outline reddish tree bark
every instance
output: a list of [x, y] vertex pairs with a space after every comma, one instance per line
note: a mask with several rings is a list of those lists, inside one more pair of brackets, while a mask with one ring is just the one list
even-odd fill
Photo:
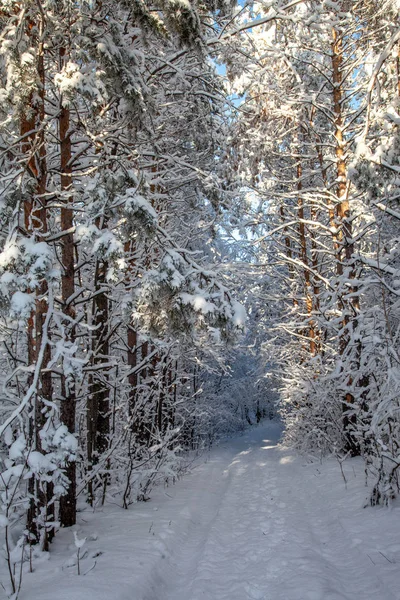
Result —
[[[27, 235], [32, 235], [36, 239], [43, 239], [48, 230], [46, 199], [47, 170], [46, 159], [46, 144], [44, 132], [45, 106], [45, 76], [43, 34], [44, 23], [42, 15], [39, 20], [39, 41], [37, 41], [37, 63], [38, 91], [35, 100], [32, 92], [25, 113], [21, 116], [20, 130], [23, 137], [22, 149], [27, 158], [26, 163], [28, 174], [35, 182], [31, 196], [24, 202], [24, 224]], [[51, 372], [47, 368], [51, 359], [51, 351], [44, 328], [48, 310], [48, 283], [43, 278], [36, 290], [35, 310], [31, 314], [28, 320], [27, 334], [28, 356], [29, 365], [37, 363], [40, 357], [40, 349], [44, 346], [43, 356], [41, 360], [39, 383], [34, 398], [34, 403], [30, 425], [31, 447], [37, 451], [42, 452], [42, 445], [39, 433], [45, 422], [45, 414], [46, 406], [42, 400], [52, 400], [52, 387]], [[30, 500], [27, 516], [27, 525], [31, 543], [40, 541], [44, 550], [48, 550], [48, 545], [55, 533], [51, 527], [38, 528], [38, 521], [43, 520], [48, 523], [54, 520], [53, 488], [52, 483], [42, 484], [34, 474], [30, 479], [28, 485]], [[33, 29], [32, 20], [27, 22], [27, 32], [30, 36]]]

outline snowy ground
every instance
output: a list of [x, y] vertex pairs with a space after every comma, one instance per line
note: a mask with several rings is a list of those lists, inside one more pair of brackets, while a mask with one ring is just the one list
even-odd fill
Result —
[[344, 464], [347, 490], [336, 460], [310, 463], [276, 444], [280, 433], [278, 425], [268, 423], [224, 444], [210, 454], [209, 459], [173, 487], [156, 491], [151, 502], [137, 505], [127, 512], [111, 505], [94, 513], [88, 510], [80, 514], [78, 537], [88, 536], [82, 549], [81, 576], [77, 576], [76, 553], [72, 532], [68, 529], [58, 533], [48, 562], [37, 564], [34, 574], [25, 574], [20, 600], [391, 600], [400, 600], [400, 503], [388, 508], [363, 508], [367, 495], [361, 461], [351, 460]]

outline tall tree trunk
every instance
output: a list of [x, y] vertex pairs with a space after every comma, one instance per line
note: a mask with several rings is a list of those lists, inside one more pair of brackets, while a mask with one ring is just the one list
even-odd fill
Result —
[[[39, 18], [39, 36], [37, 60], [37, 72], [39, 83], [37, 98], [32, 94], [25, 114], [21, 119], [21, 133], [24, 137], [22, 148], [28, 157], [27, 166], [28, 173], [35, 181], [35, 186], [31, 197], [24, 202], [24, 221], [26, 232], [36, 239], [43, 239], [48, 230], [47, 223], [46, 190], [47, 176], [45, 139], [43, 126], [45, 115], [45, 76], [43, 34], [44, 25], [43, 18]], [[46, 405], [43, 400], [52, 401], [52, 386], [51, 373], [47, 368], [51, 359], [51, 350], [48, 341], [48, 334], [45, 329], [45, 323], [49, 308], [48, 303], [48, 282], [43, 278], [36, 291], [35, 309], [29, 317], [27, 330], [28, 360], [31, 365], [41, 361], [38, 387], [34, 396], [30, 424], [31, 448], [42, 453], [40, 432], [45, 422]], [[40, 542], [44, 550], [48, 550], [48, 545], [54, 534], [54, 529], [46, 525], [54, 520], [53, 487], [52, 483], [41, 483], [34, 474], [29, 481], [28, 488], [30, 500], [27, 516], [27, 527], [31, 543]], [[28, 33], [32, 31], [33, 24], [28, 22]], [[41, 359], [40, 354], [42, 346], [44, 350]]]
[[[108, 266], [107, 262], [102, 260], [96, 260], [94, 294], [92, 306], [92, 321], [94, 329], [92, 336], [92, 356], [91, 360], [93, 369], [89, 378], [89, 394], [87, 404], [87, 445], [88, 471], [92, 470], [93, 466], [108, 449], [109, 445], [110, 423], [110, 403], [107, 371], [100, 365], [109, 360], [109, 301], [107, 295], [107, 286], [106, 277]], [[93, 480], [91, 479], [88, 486], [88, 500], [91, 505], [94, 499], [94, 493]], [[103, 216], [102, 225], [98, 219], [97, 226], [106, 229], [108, 221]], [[106, 486], [108, 478], [102, 476], [104, 487]]]
[[[355, 275], [354, 268], [350, 266], [354, 250], [354, 245], [352, 239], [352, 232], [350, 204], [348, 197], [348, 180], [346, 160], [345, 141], [343, 133], [344, 122], [343, 111], [344, 94], [343, 85], [343, 43], [341, 33], [333, 28], [332, 57], [333, 91], [333, 101], [335, 120], [335, 134], [336, 174], [337, 178], [336, 189], [336, 209], [334, 215], [332, 208], [330, 212], [330, 219], [334, 234], [334, 245], [336, 253], [336, 272], [340, 288], [340, 279], [344, 274], [344, 264], [350, 270], [347, 274], [348, 279], [354, 279]], [[352, 430], [356, 423], [356, 419], [353, 413], [354, 398], [351, 392], [347, 390], [343, 404], [343, 423], [347, 444], [347, 449], [354, 457], [360, 453], [359, 445], [353, 434]], [[350, 309], [358, 313], [359, 301], [353, 286], [351, 302], [344, 301], [341, 295], [338, 300], [338, 304], [343, 316], [339, 345], [339, 353], [343, 355], [349, 342]], [[350, 374], [347, 383], [349, 387], [352, 383], [352, 378]]]
[[[63, 196], [63, 207], [61, 211], [61, 229], [64, 233], [62, 240], [62, 270], [61, 285], [63, 313], [66, 317], [65, 322], [65, 342], [70, 344], [74, 342], [75, 329], [74, 325], [75, 311], [73, 300], [75, 289], [74, 246], [73, 224], [74, 220], [74, 214], [72, 205], [73, 199], [70, 195], [72, 180], [70, 161], [71, 157], [70, 116], [69, 108], [63, 106], [61, 97], [60, 102], [59, 128], [60, 148], [61, 189]], [[60, 498], [60, 509], [59, 518], [62, 526], [73, 526], [76, 522], [76, 461], [71, 461], [67, 464], [66, 472], [69, 482], [67, 493]], [[76, 404], [75, 383], [71, 377], [67, 378], [64, 371], [61, 378], [62, 396], [60, 411], [61, 422], [68, 428], [69, 433], [75, 433]], [[60, 48], [60, 69], [66, 60], [66, 49]]]
[[304, 219], [305, 219], [304, 210], [304, 203], [302, 195], [302, 178], [303, 172], [301, 160], [301, 149], [299, 144], [299, 158], [297, 166], [298, 215], [299, 223], [298, 227], [299, 233], [300, 255], [301, 260], [304, 267], [303, 272], [306, 310], [308, 317], [308, 327], [309, 349], [311, 356], [315, 356], [316, 352], [316, 344], [315, 323], [313, 317], [313, 304], [311, 280], [310, 275], [308, 254], [306, 233]]
[[[137, 356], [138, 351], [137, 346], [138, 339], [137, 332], [132, 322], [128, 324], [127, 331], [127, 363], [129, 368], [128, 381], [129, 384], [128, 411], [131, 421], [131, 427], [134, 428], [134, 423], [133, 423], [137, 403], [138, 387], [138, 375], [136, 368], [138, 363]], [[129, 267], [128, 267], [125, 280], [125, 284], [128, 290], [130, 289], [132, 281], [131, 281], [134, 276], [134, 266], [132, 256], [132, 247], [133, 245], [131, 241], [127, 241], [124, 247], [125, 253], [128, 258]]]

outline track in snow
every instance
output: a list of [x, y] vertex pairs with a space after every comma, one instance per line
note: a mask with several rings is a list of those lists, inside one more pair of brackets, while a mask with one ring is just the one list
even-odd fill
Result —
[[[183, 494], [185, 506], [176, 517], [184, 523], [189, 523], [187, 528], [167, 543], [163, 560], [159, 561], [153, 572], [154, 577], [148, 593], [143, 596], [143, 600], [395, 600], [400, 598], [400, 590], [394, 582], [385, 583], [385, 564], [374, 564], [373, 558], [360, 547], [360, 540], [354, 537], [356, 531], [347, 525], [346, 518], [351, 518], [347, 504], [354, 504], [354, 496], [347, 497], [338, 465], [333, 463], [328, 477], [322, 477], [319, 463], [309, 465], [277, 445], [280, 432], [278, 425], [269, 424], [225, 445], [213, 454], [210, 461], [196, 470]], [[352, 508], [367, 527], [374, 511], [363, 510], [360, 497]], [[399, 570], [393, 562], [387, 565]], [[400, 574], [395, 574], [398, 587]], [[388, 569], [393, 576], [395, 569]]]

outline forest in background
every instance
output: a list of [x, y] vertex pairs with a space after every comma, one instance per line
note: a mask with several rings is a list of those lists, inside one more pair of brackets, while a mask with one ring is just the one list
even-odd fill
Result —
[[388, 504], [398, 491], [400, 424], [399, 306], [400, 92], [400, 21], [397, 0], [267, 0], [259, 2], [148, 0], [2, 0], [0, 4], [0, 374], [1, 383], [0, 452], [0, 528], [13, 593], [19, 589], [20, 565], [47, 549], [58, 528], [75, 524], [77, 497], [96, 507], [111, 499], [125, 509], [138, 500], [146, 500], [156, 482], [172, 481], [181, 474], [190, 451], [207, 447], [221, 437], [279, 412], [285, 426], [285, 441], [303, 452], [339, 457], [363, 455], [371, 487], [371, 504]]

